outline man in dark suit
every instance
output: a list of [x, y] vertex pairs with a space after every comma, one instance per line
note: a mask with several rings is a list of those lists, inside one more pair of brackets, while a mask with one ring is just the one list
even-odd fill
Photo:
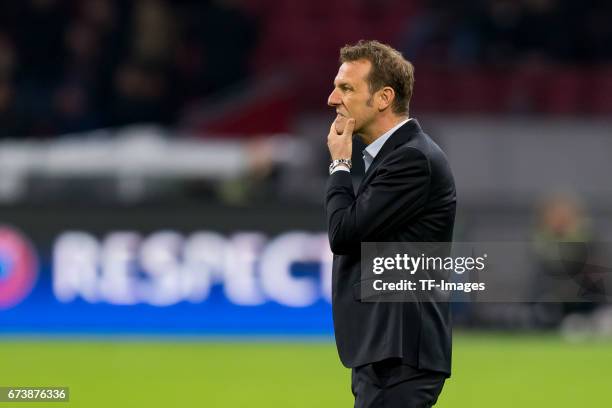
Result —
[[[332, 158], [325, 202], [330, 245], [334, 254], [332, 288], [334, 326], [338, 351], [343, 364], [352, 369], [352, 390], [355, 397], [355, 407], [429, 407], [434, 405], [446, 379], [450, 375], [451, 357], [451, 329], [449, 304], [442, 302], [363, 302], [360, 298], [360, 242], [452, 242], [456, 203], [454, 181], [444, 153], [421, 129], [417, 121], [409, 117], [408, 108], [414, 82], [413, 67], [400, 53], [388, 46], [375, 41], [361, 41], [354, 45], [344, 47], [340, 53], [340, 67], [327, 103], [336, 109], [337, 116], [330, 128], [328, 146]], [[356, 193], [353, 188], [351, 175], [352, 135], [358, 134], [367, 146], [363, 153], [366, 173]]]

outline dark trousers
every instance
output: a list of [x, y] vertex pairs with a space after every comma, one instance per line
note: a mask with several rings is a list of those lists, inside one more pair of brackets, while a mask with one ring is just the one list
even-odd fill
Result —
[[421, 370], [402, 364], [400, 359], [393, 358], [358, 367], [352, 369], [352, 391], [355, 398], [355, 408], [429, 408], [435, 404], [444, 384], [447, 375], [439, 372]]

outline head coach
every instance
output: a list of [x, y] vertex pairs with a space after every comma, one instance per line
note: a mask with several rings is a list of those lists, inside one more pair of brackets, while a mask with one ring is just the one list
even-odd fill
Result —
[[[355, 397], [355, 407], [394, 407], [417, 408], [434, 406], [446, 378], [450, 376], [451, 358], [451, 328], [449, 304], [432, 302], [362, 302], [360, 298], [360, 242], [448, 242], [452, 240], [456, 203], [454, 181], [444, 153], [423, 131], [416, 119], [410, 118], [408, 109], [414, 82], [414, 67], [396, 50], [378, 41], [363, 41], [343, 47], [340, 52], [340, 66], [327, 104], [336, 109], [337, 116], [331, 126], [327, 142], [332, 161], [326, 189], [325, 205], [330, 246], [333, 253], [332, 296], [334, 326], [337, 347], [342, 364], [352, 369], [352, 391]], [[351, 175], [352, 137], [357, 134], [367, 146], [363, 152], [366, 173], [356, 193], [353, 188]]]

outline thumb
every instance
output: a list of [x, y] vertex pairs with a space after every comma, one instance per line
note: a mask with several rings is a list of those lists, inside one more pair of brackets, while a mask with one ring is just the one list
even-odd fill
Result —
[[356, 119], [352, 118], [348, 120], [343, 133], [344, 136], [352, 136], [354, 130], [355, 124], [355, 120]]

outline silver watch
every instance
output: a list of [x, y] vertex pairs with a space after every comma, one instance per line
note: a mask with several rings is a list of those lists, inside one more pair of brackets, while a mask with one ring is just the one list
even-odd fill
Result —
[[331, 175], [334, 169], [340, 165], [344, 165], [348, 167], [350, 171], [351, 167], [352, 169], [352, 164], [351, 159], [337, 159], [333, 160], [329, 167], [329, 174]]

